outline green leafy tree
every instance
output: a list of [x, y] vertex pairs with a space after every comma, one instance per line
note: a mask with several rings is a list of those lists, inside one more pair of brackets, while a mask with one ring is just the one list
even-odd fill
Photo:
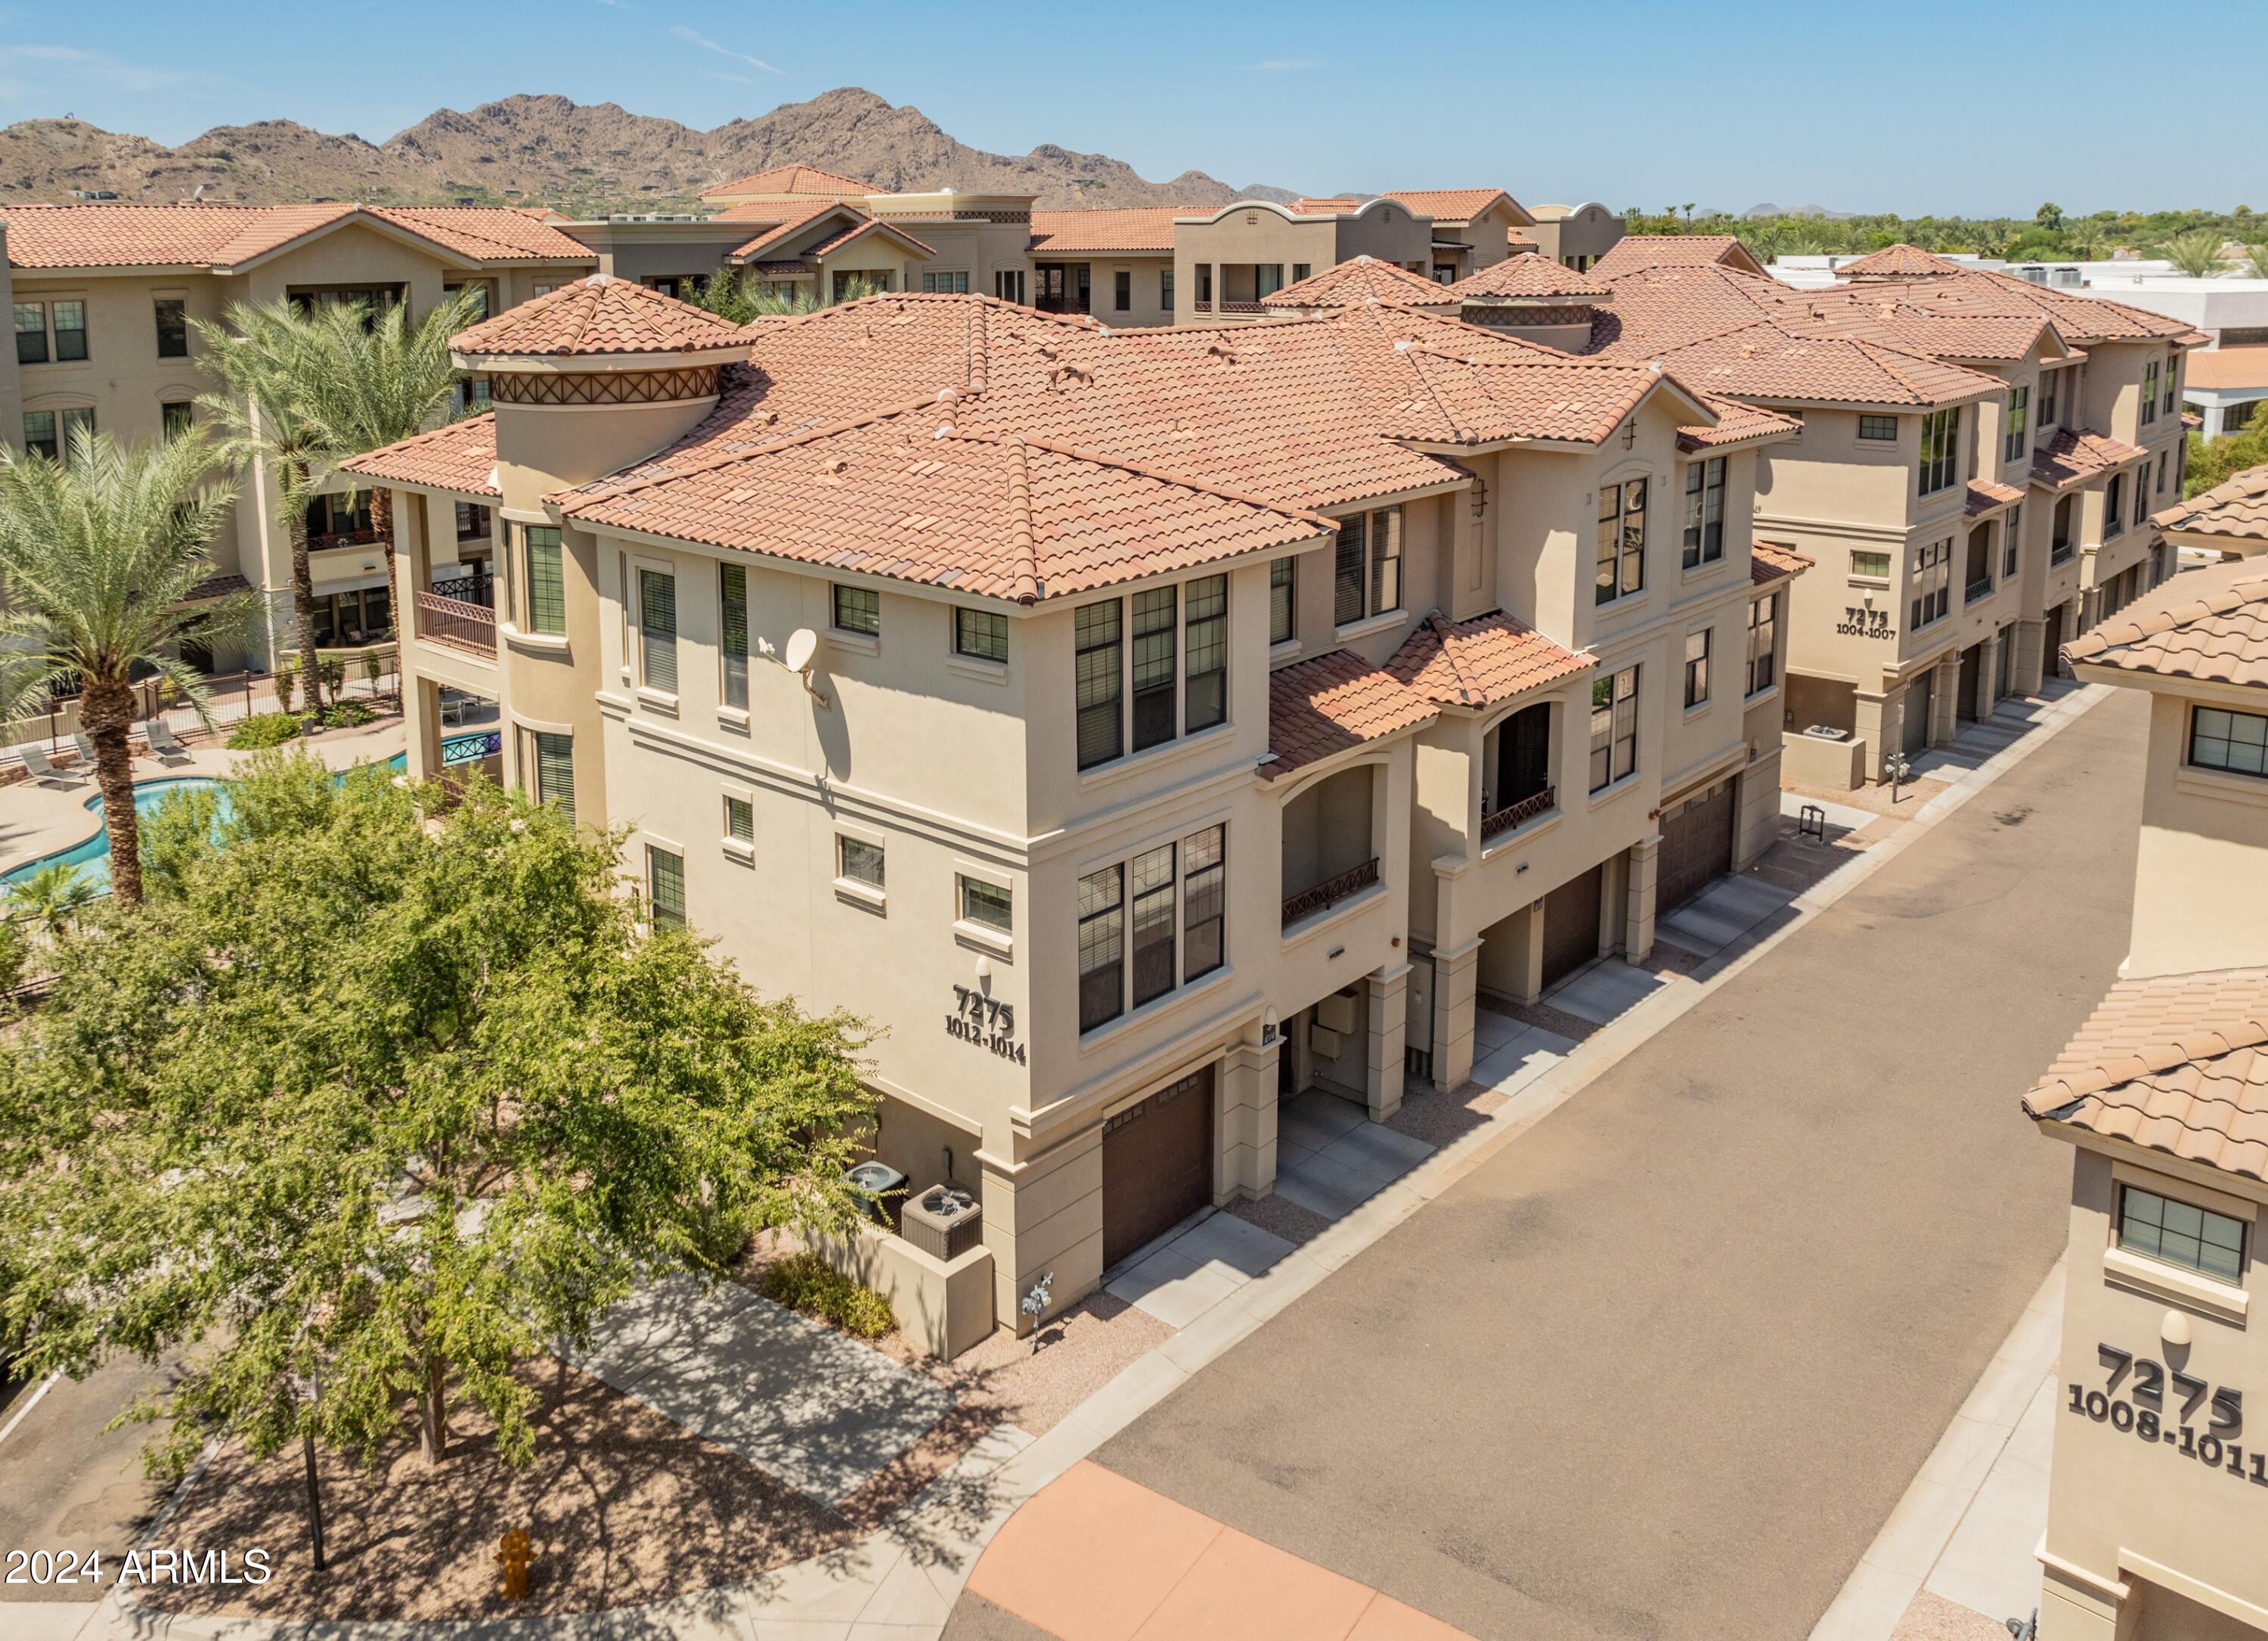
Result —
[[[306, 365], [293, 375], [302, 418], [321, 455], [310, 469], [317, 483], [328, 477], [338, 462], [408, 438], [446, 420], [460, 375], [450, 359], [449, 338], [475, 322], [480, 292], [468, 288], [437, 305], [412, 327], [405, 306], [393, 303], [374, 316], [364, 305], [352, 302], [319, 309], [306, 319]], [[388, 587], [394, 585], [395, 551], [390, 487], [380, 485], [372, 491], [372, 524], [384, 545]]]
[[216, 568], [208, 547], [225, 517], [231, 492], [216, 479], [220, 456], [200, 435], [127, 448], [105, 435], [79, 431], [63, 462], [33, 453], [0, 452], [0, 580], [9, 597], [0, 614], [0, 715], [17, 719], [48, 710], [57, 697], [77, 692], [82, 729], [92, 746], [110, 852], [113, 892], [129, 904], [142, 896], [129, 737], [137, 703], [132, 679], [152, 674], [206, 719], [210, 698], [202, 678], [178, 658], [183, 640], [233, 638], [249, 628], [261, 609], [256, 595], [241, 595], [188, 606], [190, 591]]
[[2207, 277], [2218, 273], [2223, 266], [2220, 260], [2222, 236], [2217, 229], [2201, 228], [2179, 234], [2168, 240], [2164, 248], [2165, 255], [2177, 271], [2191, 277]]
[[[745, 324], [759, 319], [797, 316], [817, 312], [825, 305], [811, 285], [795, 289], [764, 288], [768, 284], [746, 269], [725, 264], [703, 282], [694, 294], [694, 302], [731, 323]], [[847, 281], [842, 300], [854, 300], [879, 293], [879, 287], [868, 279], [858, 278]]]
[[2061, 229], [2064, 220], [2064, 214], [2061, 207], [2052, 203], [2043, 203], [2035, 211], [2034, 221], [2041, 228], [2052, 232]]
[[2184, 499], [2206, 492], [2241, 472], [2268, 464], [2268, 418], [2262, 418], [2238, 432], [2208, 440], [2194, 432], [2189, 436], [2183, 488]]
[[306, 514], [317, 488], [316, 469], [332, 455], [325, 432], [308, 413], [311, 381], [322, 367], [311, 320], [280, 297], [265, 305], [232, 304], [220, 324], [193, 319], [204, 349], [203, 366], [221, 390], [199, 396], [198, 405], [225, 431], [224, 451], [231, 461], [249, 463], [256, 492], [263, 474], [275, 477], [277, 497], [273, 521], [286, 533], [291, 562], [296, 646], [304, 696], [312, 708], [320, 705], [313, 626], [313, 596]]
[[414, 1422], [430, 1461], [446, 1453], [452, 1395], [471, 1398], [494, 1422], [500, 1459], [525, 1463], [534, 1445], [527, 1364], [560, 1339], [585, 1342], [609, 1306], [653, 1274], [719, 1272], [758, 1227], [800, 1217], [837, 1226], [855, 1207], [840, 1179], [871, 1119], [856, 1023], [762, 999], [682, 928], [642, 928], [615, 876], [620, 842], [481, 780], [453, 798], [371, 766], [341, 782], [301, 752], [264, 753], [202, 814], [185, 807], [144, 907], [101, 907], [56, 942], [54, 1002], [28, 1017], [0, 1068], [0, 1323], [22, 1372], [87, 1371], [119, 1354], [180, 1361], [179, 1380], [136, 1412], [173, 1421], [148, 1449], [155, 1467], [177, 1471], [212, 1437], [236, 1437], [260, 1458], [306, 1437], [371, 1463]]

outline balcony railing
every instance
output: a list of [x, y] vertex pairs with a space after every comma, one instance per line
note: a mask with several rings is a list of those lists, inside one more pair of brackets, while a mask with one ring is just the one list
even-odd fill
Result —
[[426, 592], [415, 593], [416, 629], [418, 638], [491, 658], [496, 651], [495, 617], [491, 610], [468, 601]]
[[2069, 561], [2075, 554], [2075, 543], [2068, 539], [2051, 543], [2051, 564], [2059, 564]]
[[1966, 587], [1964, 602], [1972, 603], [1989, 595], [1993, 590], [1995, 583], [1989, 574], [1982, 578], [1970, 581]]
[[1282, 925], [1286, 928], [1380, 883], [1380, 862], [1375, 857], [1285, 899], [1282, 905]]
[[1213, 307], [1211, 299], [1208, 298], [1193, 299], [1192, 306], [1193, 311], [1200, 313], [1211, 313]]
[[1484, 840], [1498, 836], [1551, 810], [1556, 805], [1556, 788], [1548, 786], [1540, 791], [1483, 816], [1480, 826], [1481, 836]]
[[1267, 311], [1259, 300], [1223, 299], [1219, 304], [1219, 312], [1226, 313], [1258, 314]]
[[493, 609], [493, 576], [476, 572], [475, 573], [437, 580], [432, 583], [431, 591], [434, 595], [476, 604], [485, 609]]
[[379, 544], [382, 539], [375, 529], [367, 529], [310, 534], [308, 545], [310, 551], [353, 546]]

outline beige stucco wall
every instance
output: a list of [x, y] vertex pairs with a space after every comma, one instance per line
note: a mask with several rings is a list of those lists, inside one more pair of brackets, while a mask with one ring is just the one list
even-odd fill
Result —
[[2268, 780], [2188, 765], [2186, 757], [2191, 713], [2200, 704], [2257, 713], [2268, 708], [2258, 691], [2164, 679], [2152, 691], [2150, 738], [2145, 764], [2132, 939], [2125, 974], [2139, 977], [2257, 965], [2268, 957]]

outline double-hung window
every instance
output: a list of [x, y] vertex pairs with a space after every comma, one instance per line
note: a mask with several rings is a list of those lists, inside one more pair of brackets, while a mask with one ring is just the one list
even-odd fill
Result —
[[1922, 420], [1921, 454], [1918, 472], [1918, 493], [1925, 496], [1938, 493], [1955, 483], [1960, 477], [1959, 447], [1961, 406], [1953, 406], [1925, 415]]
[[2056, 425], [2058, 421], [2058, 394], [2061, 373], [2058, 371], [2046, 371], [2039, 378], [2040, 392], [2038, 424], [2043, 429]]
[[56, 300], [52, 307], [53, 313], [55, 359], [59, 362], [86, 360], [89, 357], [85, 307], [84, 300]]
[[1953, 540], [1949, 537], [1923, 546], [1917, 554], [1913, 579], [1913, 594], [1910, 608], [1910, 629], [1918, 630], [1948, 615], [1950, 610], [1950, 570]]
[[1286, 557], [1271, 561], [1270, 577], [1270, 639], [1271, 646], [1288, 642], [1296, 637], [1296, 558]]
[[1399, 609], [1402, 602], [1401, 570], [1403, 513], [1399, 506], [1353, 515], [1339, 522], [1335, 551], [1334, 622], [1341, 627]]
[[1005, 612], [957, 606], [954, 612], [954, 653], [962, 656], [983, 661], [1004, 663], [1008, 660], [1008, 618]]
[[17, 359], [19, 365], [48, 362], [49, 356], [45, 303], [18, 301], [12, 304]]
[[2023, 458], [2029, 452], [2028, 419], [2029, 388], [2026, 386], [2012, 388], [2007, 394], [2003, 451], [2003, 462], [2014, 462]]
[[157, 354], [160, 358], [187, 358], [188, 354], [188, 336], [185, 299], [157, 299], [154, 303]]
[[1776, 680], [1777, 647], [1777, 608], [1779, 594], [1774, 593], [1751, 602], [1749, 605], [1746, 694], [1751, 697], [1771, 687]]
[[1215, 727], [1226, 721], [1227, 577], [1213, 576], [1083, 606], [1074, 612], [1078, 767], [1084, 770]]
[[1643, 590], [1647, 481], [1642, 478], [1600, 486], [1594, 602], [1602, 605]]
[[725, 837], [734, 841], [746, 844], [754, 844], [753, 803], [749, 799], [725, 795], [723, 801]]
[[922, 291], [926, 293], [968, 293], [969, 287], [968, 271], [964, 270], [939, 272], [926, 271], [922, 274]]
[[1186, 626], [1184, 649], [1186, 669], [1185, 733], [1193, 734], [1226, 721], [1226, 677], [1227, 654], [1227, 577], [1224, 574], [1193, 580], [1187, 585], [1184, 610]]
[[530, 730], [526, 745], [528, 765], [526, 783], [531, 795], [538, 803], [557, 803], [565, 817], [572, 823], [575, 817], [572, 743], [569, 735]]
[[2002, 580], [2013, 580], [2018, 574], [2021, 557], [2022, 506], [2019, 504], [2011, 507], [2002, 525], [2003, 538]]
[[169, 443], [187, 435], [192, 429], [194, 422], [193, 401], [172, 401], [161, 403], [161, 431], [163, 440]]
[[1686, 469], [1683, 566], [1689, 569], [1722, 558], [1727, 459], [1719, 457], [1690, 462]]
[[1686, 637], [1684, 656], [1684, 706], [1689, 709], [1703, 705], [1709, 699], [1711, 690], [1710, 676], [1712, 629], [1705, 628], [1689, 633]]
[[1162, 270], [1160, 278], [1160, 305], [1162, 312], [1170, 315], [1174, 310], [1174, 270], [1169, 268]]
[[749, 634], [746, 568], [737, 565], [719, 565], [720, 639], [722, 701], [726, 706], [745, 710], [749, 701], [748, 676]]
[[1013, 935], [1012, 891], [1009, 888], [963, 875], [958, 876], [960, 921], [1005, 935]]
[[2234, 1284], [2241, 1282], [2244, 1258], [2244, 1225], [2242, 1221], [2129, 1185], [2120, 1188], [2119, 1247]]
[[837, 584], [832, 587], [832, 625], [838, 631], [870, 637], [879, 636], [880, 627], [879, 591], [872, 588]]
[[2134, 504], [2132, 522], [2138, 528], [2145, 526], [2148, 523], [2149, 504], [2148, 469], [2145, 467], [2136, 469]]
[[2164, 391], [2161, 408], [2164, 413], [2170, 416], [2175, 413], [2178, 401], [2180, 355], [2176, 354], [2169, 357], [2165, 364]]
[[2153, 423], [2157, 417], [2161, 366], [2158, 361], [2153, 360], [2146, 366], [2142, 384], [2139, 409], [2139, 420], [2144, 425]]
[[676, 579], [672, 573], [642, 566], [637, 569], [642, 685], [648, 689], [673, 696], [677, 691], [677, 661]]
[[1594, 794], [1636, 772], [1638, 666], [1633, 664], [1611, 675], [1595, 678], [1593, 687], [1589, 789]]
[[1131, 310], [1132, 277], [1130, 270], [1119, 270], [1114, 274], [1114, 311], [1124, 313]]
[[533, 633], [561, 637], [566, 633], [561, 531], [554, 527], [523, 526], [523, 552], [527, 594], [528, 629]]
[[1132, 750], [1138, 752], [1174, 739], [1176, 732], [1177, 588], [1171, 586], [1137, 592], [1131, 599], [1131, 690]]
[[2102, 536], [2105, 541], [2123, 534], [2124, 527], [2124, 511], [2125, 475], [2122, 473], [2111, 476], [2107, 484], [2105, 493], [2105, 508]]
[[680, 854], [649, 844], [647, 852], [651, 923], [655, 927], [684, 927], [687, 922], [683, 858]]
[[2268, 716], [2212, 707], [2194, 707], [2188, 760], [2193, 766], [2268, 778]]
[[23, 444], [26, 453], [43, 455], [51, 460], [60, 459], [60, 446], [55, 411], [48, 410], [26, 411], [23, 417]]
[[1075, 613], [1075, 658], [1078, 767], [1083, 770], [1116, 759], [1123, 753], [1123, 654], [1122, 601], [1112, 600], [1080, 607]]
[[1077, 940], [1079, 970], [1079, 1030], [1088, 1031], [1221, 967], [1225, 962], [1225, 828], [1215, 825], [1088, 874], [1080, 879]]

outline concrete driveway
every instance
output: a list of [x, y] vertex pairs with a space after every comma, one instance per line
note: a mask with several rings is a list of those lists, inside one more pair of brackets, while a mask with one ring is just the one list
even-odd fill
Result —
[[2127, 944], [2146, 704], [2122, 692], [2084, 715], [1906, 852], [1098, 1451], [1099, 1461], [1152, 1489], [1484, 1637], [1801, 1637], [1829, 1604], [2063, 1246], [2068, 1157], [2019, 1117], [2015, 1100], [2107, 987]]

